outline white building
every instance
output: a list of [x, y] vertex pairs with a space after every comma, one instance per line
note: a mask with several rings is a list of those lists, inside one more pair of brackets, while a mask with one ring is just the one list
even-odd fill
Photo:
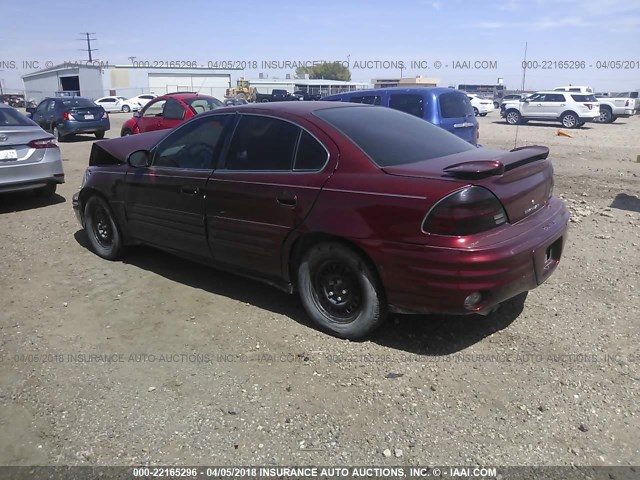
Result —
[[115, 95], [129, 98], [142, 93], [152, 93], [158, 95], [178, 91], [191, 91], [213, 96], [220, 99], [224, 98], [226, 91], [231, 85], [232, 70], [224, 70], [204, 68], [181, 69], [171, 68], [134, 67], [130, 65], [111, 65], [99, 66], [79, 64], [63, 64], [22, 76], [26, 98], [39, 101], [45, 97], [63, 95], [78, 95], [92, 99]]
[[369, 83], [351, 82], [335, 80], [313, 79], [303, 79], [289, 78], [284, 80], [278, 79], [261, 79], [249, 80], [250, 86], [255, 87], [259, 93], [269, 94], [275, 89], [283, 89], [291, 93], [295, 91], [304, 91], [315, 94], [327, 95], [349, 91], [366, 89], [370, 88]]

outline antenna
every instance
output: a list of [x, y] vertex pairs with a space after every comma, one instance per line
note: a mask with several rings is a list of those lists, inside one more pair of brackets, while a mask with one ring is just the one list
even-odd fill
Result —
[[79, 34], [86, 36], [85, 37], [87, 38], [79, 39], [80, 40], [85, 41], [86, 39], [87, 45], [87, 49], [80, 49], [80, 50], [89, 52], [88, 53], [88, 61], [91, 62], [93, 61], [92, 53], [93, 51], [97, 51], [99, 49], [92, 49], [91, 46], [91, 41], [94, 40], [98, 40], [95, 38], [91, 38], [91, 35], [95, 35], [95, 33], [93, 32], [83, 32]]
[[[527, 52], [528, 42], [525, 42], [524, 58], [523, 63], [523, 72], [521, 88], [521, 93], [523, 93], [525, 88], [526, 68], [527, 63], [526, 65]], [[514, 142], [514, 148], [517, 148], [518, 133], [519, 125], [520, 124], [516, 125], [516, 130]]]

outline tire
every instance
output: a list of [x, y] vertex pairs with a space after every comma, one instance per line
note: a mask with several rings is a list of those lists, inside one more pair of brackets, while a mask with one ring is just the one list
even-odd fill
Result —
[[483, 113], [478, 115], [481, 117], [486, 117], [487, 115], [487, 113]]
[[479, 114], [479, 110], [475, 107], [473, 107], [474, 115], [477, 117]]
[[371, 333], [383, 323], [387, 315], [387, 308], [382, 286], [375, 272], [361, 256], [351, 249], [339, 243], [322, 243], [314, 246], [305, 253], [298, 267], [297, 278], [300, 298], [307, 313], [320, 328], [342, 338], [354, 339], [363, 337]]
[[614, 115], [613, 114], [611, 121], [611, 123], [615, 122], [619, 117]]
[[261, 103], [269, 103], [270, 100], [268, 99], [265, 99], [261, 100]]
[[500, 104], [498, 102], [494, 102], [494, 107], [495, 109], [499, 109], [500, 108]]
[[601, 123], [612, 123], [613, 121], [613, 117], [611, 109], [604, 107], [600, 109], [600, 117], [598, 118], [598, 122]]
[[122, 110], [122, 112], [127, 113], [128, 113], [132, 110], [131, 109], [128, 105], [123, 105]]
[[50, 183], [46, 185], [46, 186], [35, 189], [34, 188], [34, 193], [38, 196], [44, 198], [50, 198], [56, 193], [57, 185], [56, 183]]
[[121, 257], [124, 252], [124, 245], [120, 229], [107, 202], [101, 197], [97, 195], [92, 195], [87, 201], [84, 208], [85, 228], [92, 250], [101, 257], [110, 260], [115, 260]]
[[123, 131], [122, 129], [121, 135], [122, 137], [130, 135], [132, 135], [132, 131], [128, 129], [124, 129]]
[[98, 131], [94, 133], [97, 140], [98, 139], [103, 139], [105, 135], [105, 131]]
[[581, 122], [576, 126], [580, 127], [584, 126], [586, 122]]
[[52, 131], [52, 133], [55, 138], [58, 142], [62, 142], [65, 140], [65, 136], [60, 133], [59, 129], [55, 126], [53, 126]]
[[572, 112], [568, 112], [564, 114], [563, 114], [561, 118], [561, 122], [563, 127], [570, 129], [574, 129], [579, 127], [578, 126], [579, 121], [577, 115]]
[[511, 109], [512, 110], [507, 110], [505, 113], [505, 120], [508, 124], [513, 125], [517, 125], [522, 123], [522, 118], [520, 114], [517, 110]]

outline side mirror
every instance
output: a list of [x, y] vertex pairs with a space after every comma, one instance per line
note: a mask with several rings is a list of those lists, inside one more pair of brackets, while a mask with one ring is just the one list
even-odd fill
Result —
[[521, 101], [525, 103], [529, 103], [530, 102], [529, 98], [523, 98]]
[[151, 153], [147, 150], [138, 150], [131, 153], [127, 158], [127, 163], [131, 166], [137, 168], [145, 168], [151, 166]]
[[26, 110], [27, 113], [31, 114], [35, 113], [36, 109], [36, 107], [27, 107]]

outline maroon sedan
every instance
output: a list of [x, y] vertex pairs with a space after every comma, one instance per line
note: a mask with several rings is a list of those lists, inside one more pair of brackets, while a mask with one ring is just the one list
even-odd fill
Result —
[[523, 147], [509, 152], [475, 147], [453, 135], [414, 116], [388, 108], [333, 102], [289, 102], [230, 107], [197, 116], [175, 129], [95, 142], [80, 192], [74, 196], [74, 208], [95, 252], [106, 259], [121, 258], [127, 245], [146, 244], [267, 282], [290, 293], [297, 291], [309, 316], [322, 328], [344, 338], [366, 336], [383, 322], [388, 313], [487, 313], [502, 302], [542, 284], [557, 267], [566, 241], [569, 213], [563, 202], [552, 195], [553, 170], [547, 147]]

